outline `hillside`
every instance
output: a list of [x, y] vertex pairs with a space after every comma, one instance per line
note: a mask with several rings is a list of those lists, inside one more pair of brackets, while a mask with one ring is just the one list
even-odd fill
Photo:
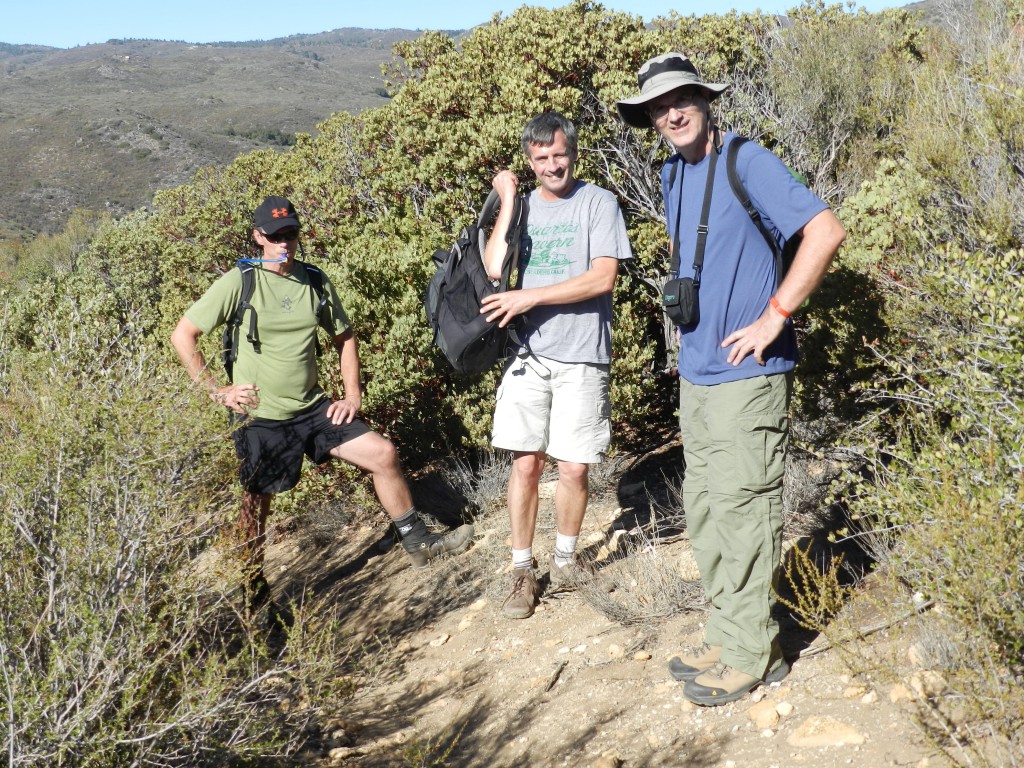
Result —
[[316, 124], [337, 111], [355, 112], [387, 102], [380, 65], [390, 59], [393, 42], [420, 34], [409, 30], [340, 29], [329, 32], [244, 43], [195, 44], [146, 40], [116, 40], [68, 49], [0, 44], [0, 170], [6, 182], [0, 193], [0, 231], [22, 236], [59, 230], [73, 208], [107, 209], [117, 215], [146, 204], [156, 189], [185, 183], [198, 168], [225, 164], [241, 153], [260, 148], [282, 148], [299, 132], [314, 133]]
[[[240, 154], [259, 148], [280, 149], [292, 142], [295, 133], [314, 133], [318, 123], [336, 111], [356, 112], [388, 102], [380, 65], [390, 59], [393, 42], [418, 37], [419, 30], [343, 28], [316, 34], [296, 35], [264, 41], [193, 44], [179, 41], [115, 40], [68, 49], [0, 43], [0, 171], [7, 182], [0, 192], [0, 234], [28, 238], [37, 233], [60, 231], [72, 210], [81, 207], [120, 215], [148, 203], [156, 189], [183, 184], [201, 167], [225, 165]], [[931, 24], [939, 24], [936, 0], [924, 0], [904, 6]]]

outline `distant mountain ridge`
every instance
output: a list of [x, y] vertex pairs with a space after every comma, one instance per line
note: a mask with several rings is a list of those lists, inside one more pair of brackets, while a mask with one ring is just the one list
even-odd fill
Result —
[[[184, 183], [200, 168], [228, 163], [240, 154], [259, 148], [284, 148], [295, 133], [314, 131], [317, 124], [337, 111], [356, 112], [388, 103], [380, 66], [391, 59], [394, 42], [419, 37], [421, 30], [341, 28], [330, 31], [258, 41], [201, 44], [151, 40], [115, 40], [67, 49], [0, 43], [0, 173], [6, 182], [0, 189], [0, 237], [59, 231], [73, 208], [82, 207], [122, 214], [146, 204], [155, 190]], [[940, 26], [942, 16], [938, 0], [922, 0], [903, 7], [921, 13], [927, 24]], [[454, 38], [464, 31], [448, 30]]]
[[226, 164], [239, 154], [258, 148], [284, 148], [296, 133], [315, 131], [315, 125], [337, 111], [356, 112], [388, 102], [381, 73], [396, 41], [418, 37], [420, 31], [343, 28], [327, 32], [261, 41], [203, 44], [150, 40], [117, 40], [67, 49], [0, 43], [0, 173], [6, 181], [0, 190], [0, 232], [22, 236], [59, 230], [74, 207], [107, 210], [119, 215], [148, 203], [154, 190], [186, 182], [199, 167]]

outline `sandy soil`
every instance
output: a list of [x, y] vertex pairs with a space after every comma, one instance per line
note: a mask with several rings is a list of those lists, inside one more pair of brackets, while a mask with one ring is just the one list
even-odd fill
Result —
[[[502, 511], [478, 523], [475, 547], [463, 556], [415, 570], [383, 525], [350, 524], [322, 546], [313, 546], [299, 534], [277, 534], [268, 551], [269, 574], [278, 600], [305, 590], [335, 598], [353, 640], [377, 649], [365, 666], [371, 677], [306, 753], [310, 766], [590, 766], [594, 768], [661, 766], [770, 768], [795, 765], [817, 768], [948, 765], [944, 758], [922, 738], [912, 716], [913, 695], [908, 688], [853, 675], [844, 652], [827, 646], [830, 640], [787, 623], [783, 641], [793, 670], [783, 682], [759, 689], [743, 700], [717, 708], [697, 708], [682, 697], [682, 685], [669, 677], [665, 663], [684, 645], [701, 641], [702, 610], [628, 624], [608, 619], [579, 594], [545, 596], [532, 619], [513, 621], [500, 616], [500, 603], [509, 582], [507, 540]], [[608, 543], [626, 541], [637, 518], [630, 510], [644, 504], [644, 483], [634, 477], [618, 478], [592, 500], [581, 539], [602, 559], [600, 575], [611, 583], [631, 578], [627, 563], [638, 551], [609, 551]], [[857, 643], [857, 654], [888, 655], [913, 675], [902, 634], [893, 626]], [[903, 597], [871, 595], [870, 583], [851, 604], [857, 626], [884, 624], [884, 609]], [[548, 492], [542, 502], [535, 553], [545, 559], [554, 541], [552, 501]], [[688, 544], [682, 535], [649, 549], [686, 572]]]

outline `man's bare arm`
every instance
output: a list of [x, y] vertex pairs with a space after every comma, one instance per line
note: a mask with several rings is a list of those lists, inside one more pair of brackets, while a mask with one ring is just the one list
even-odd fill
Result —
[[204, 357], [198, 348], [198, 341], [203, 332], [191, 321], [183, 315], [172, 334], [170, 340], [191, 379], [206, 391], [213, 400], [230, 408], [237, 413], [244, 414], [259, 404], [258, 388], [250, 384], [245, 384], [221, 386], [209, 371]]
[[494, 280], [500, 279], [502, 274], [502, 267], [507, 248], [507, 235], [514, 209], [514, 204], [518, 186], [518, 178], [510, 171], [506, 170], [498, 174], [492, 182], [492, 186], [498, 192], [501, 203], [498, 215], [490, 237], [488, 239], [483, 257], [485, 268], [489, 277]]
[[500, 327], [505, 327], [515, 317], [528, 311], [536, 306], [574, 303], [612, 292], [618, 272], [618, 260], [613, 257], [600, 257], [593, 260], [590, 270], [585, 273], [553, 285], [537, 288], [512, 290], [492, 295], [484, 298], [481, 305], [481, 313], [487, 315], [487, 320], [491, 322], [498, 321]]
[[334, 424], [351, 423], [361, 408], [361, 398], [362, 394], [360, 376], [360, 364], [357, 341], [350, 328], [333, 338], [333, 344], [339, 355], [339, 366], [344, 388], [344, 398], [340, 400], [335, 400], [328, 409], [327, 415]]

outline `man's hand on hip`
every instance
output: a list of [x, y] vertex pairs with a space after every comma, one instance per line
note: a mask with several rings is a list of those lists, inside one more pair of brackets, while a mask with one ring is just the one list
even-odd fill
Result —
[[236, 413], [245, 415], [258, 406], [260, 400], [258, 387], [251, 384], [237, 384], [219, 388], [211, 394], [212, 399], [218, 403], [224, 405]]
[[753, 323], [730, 334], [721, 344], [722, 348], [731, 347], [727, 360], [732, 366], [738, 366], [747, 355], [753, 353], [754, 358], [759, 365], [764, 365], [765, 352], [769, 345], [777, 339], [785, 325], [786, 319], [769, 306], [758, 320]]
[[327, 416], [334, 425], [347, 424], [352, 422], [357, 415], [361, 407], [361, 398], [353, 398], [347, 397], [341, 400], [336, 400], [332, 402], [327, 411]]

